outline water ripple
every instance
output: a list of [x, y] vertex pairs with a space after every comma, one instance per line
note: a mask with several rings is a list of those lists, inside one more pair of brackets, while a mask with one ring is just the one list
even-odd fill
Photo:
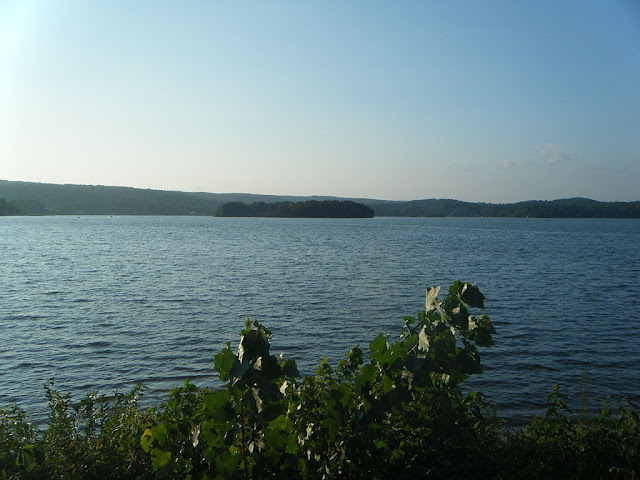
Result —
[[487, 311], [497, 327], [496, 347], [481, 350], [486, 373], [470, 380], [469, 388], [481, 388], [489, 400], [514, 419], [541, 412], [553, 384], [558, 382], [572, 394], [588, 377], [594, 400], [608, 394], [625, 395], [639, 402], [640, 322], [637, 312], [640, 301], [640, 221], [630, 220], [432, 219], [307, 220], [277, 219], [224, 219], [193, 217], [120, 217], [116, 223], [106, 218], [33, 217], [0, 222], [4, 253], [0, 273], [3, 283], [3, 301], [0, 305], [0, 402], [18, 402], [36, 415], [44, 415], [46, 404], [42, 387], [52, 377], [58, 386], [78, 396], [98, 387], [102, 393], [130, 390], [139, 381], [147, 384], [145, 396], [150, 403], [162, 401], [167, 390], [189, 379], [201, 385], [218, 386], [213, 370], [213, 355], [228, 342], [235, 346], [247, 315], [264, 323], [274, 333], [272, 351], [297, 360], [302, 373], [311, 374], [324, 355], [334, 364], [356, 343], [365, 348], [378, 331], [388, 332], [395, 339], [402, 328], [402, 316], [414, 314], [423, 307], [425, 288], [459, 279], [475, 281], [487, 296]]

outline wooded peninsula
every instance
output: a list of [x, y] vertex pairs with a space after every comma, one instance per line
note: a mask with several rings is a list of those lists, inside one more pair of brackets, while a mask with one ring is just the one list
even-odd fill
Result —
[[[13, 215], [165, 215], [244, 216], [345, 217], [336, 211], [348, 211], [350, 217], [391, 216], [434, 217], [519, 217], [542, 218], [640, 218], [640, 201], [624, 202], [602, 202], [585, 198], [574, 198], [545, 201], [535, 200], [504, 204], [496, 204], [480, 202], [466, 202], [450, 199], [428, 199], [408, 201], [396, 201], [355, 198], [340, 198], [325, 196], [285, 196], [238, 193], [218, 193], [166, 191], [125, 187], [82, 185], [64, 185], [0, 180], [0, 216]], [[372, 215], [363, 209], [353, 210], [344, 201], [363, 206], [373, 211]], [[237, 203], [246, 204], [242, 208]]]

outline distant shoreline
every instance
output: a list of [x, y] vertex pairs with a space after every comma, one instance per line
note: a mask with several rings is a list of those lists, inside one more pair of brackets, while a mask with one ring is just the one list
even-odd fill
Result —
[[464, 217], [575, 218], [640, 218], [640, 201], [624, 202], [604, 202], [583, 198], [574, 198], [545, 201], [537, 200], [500, 204], [477, 202], [466, 202], [450, 199], [431, 199], [400, 201], [354, 198], [339, 198], [327, 196], [285, 196], [233, 193], [225, 194], [153, 190], [125, 187], [78, 185], [64, 185], [0, 180], [0, 215], [124, 215], [213, 216], [225, 203], [238, 202], [246, 204], [259, 204], [319, 202], [354, 202], [372, 209], [375, 217]]

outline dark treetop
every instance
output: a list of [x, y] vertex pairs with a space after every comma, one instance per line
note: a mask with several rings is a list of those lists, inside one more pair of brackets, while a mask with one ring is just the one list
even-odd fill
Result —
[[226, 203], [216, 210], [215, 215], [223, 217], [283, 217], [306, 218], [370, 218], [374, 216], [374, 210], [368, 206], [351, 201], [326, 200], [322, 201], [311, 200], [303, 202], [277, 202], [273, 203], [257, 202], [250, 204], [239, 202], [232, 202]]

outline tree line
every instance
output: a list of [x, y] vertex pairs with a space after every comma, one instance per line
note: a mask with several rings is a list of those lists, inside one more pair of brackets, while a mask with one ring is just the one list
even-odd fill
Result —
[[[356, 199], [328, 197], [281, 196], [231, 193], [227, 194], [197, 192], [166, 191], [125, 187], [86, 185], [62, 185], [0, 180], [0, 197], [6, 200], [0, 207], [0, 215], [212, 215], [225, 203], [240, 202], [250, 204], [263, 204], [323, 201], [351, 201], [364, 205], [374, 210], [376, 216], [447, 217], [525, 217], [548, 218], [640, 218], [640, 201], [626, 202], [602, 202], [584, 198], [575, 198], [546, 201], [535, 200], [506, 204], [499, 204], [476, 202], [466, 202], [450, 199], [427, 199], [407, 201], [394, 201], [370, 199]], [[265, 212], [258, 212], [250, 216], [263, 216]], [[266, 211], [272, 208], [254, 206]], [[289, 213], [275, 216], [294, 216]]]
[[311, 200], [303, 202], [277, 202], [273, 203], [257, 202], [249, 204], [241, 202], [230, 202], [223, 204], [214, 214], [220, 217], [282, 217], [305, 218], [370, 218], [374, 216], [374, 210], [365, 205], [351, 201], [328, 200], [322, 201]]
[[495, 217], [550, 218], [640, 218], [640, 201], [630, 202], [601, 202], [584, 198], [571, 198], [548, 201], [535, 200], [506, 204], [478, 203], [466, 202], [449, 199], [434, 199], [394, 202], [381, 202], [375, 204], [375, 211], [377, 216], [406, 216], [429, 217]]

